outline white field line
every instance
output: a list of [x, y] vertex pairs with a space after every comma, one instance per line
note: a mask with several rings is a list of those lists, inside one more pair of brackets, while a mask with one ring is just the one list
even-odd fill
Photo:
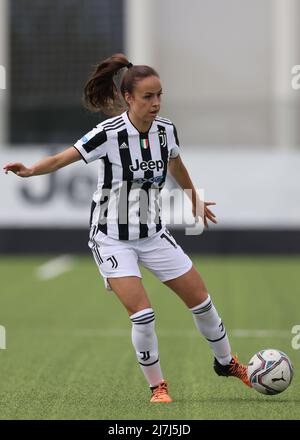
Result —
[[238, 329], [230, 331], [230, 335], [231, 335], [235, 337], [243, 337], [245, 338], [250, 337], [263, 338], [268, 337], [273, 338], [283, 337], [283, 338], [292, 336], [291, 335], [291, 331], [285, 330], [261, 330], [263, 329], [257, 330]]
[[[238, 329], [228, 331], [229, 337], [246, 338], [284, 338], [291, 337], [291, 332], [282, 330], [260, 330]], [[96, 337], [118, 337], [123, 336], [127, 337], [131, 335], [131, 330], [123, 329], [77, 329], [72, 333], [77, 336]], [[157, 330], [158, 337], [199, 337], [199, 333], [195, 330], [181, 330]]]
[[36, 274], [37, 278], [44, 281], [47, 280], [52, 279], [68, 271], [72, 270], [74, 264], [74, 260], [71, 256], [67, 255], [63, 255], [56, 258], [52, 259], [40, 266], [36, 270]]

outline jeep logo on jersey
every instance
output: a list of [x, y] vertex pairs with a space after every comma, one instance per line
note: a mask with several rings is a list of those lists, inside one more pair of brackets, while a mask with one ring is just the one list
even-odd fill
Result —
[[134, 165], [130, 165], [129, 169], [133, 172], [138, 171], [139, 169], [143, 171], [153, 170], [155, 169], [158, 171], [162, 169], [164, 165], [162, 160], [158, 160], [154, 161], [155, 160], [145, 161], [139, 162], [137, 158]]

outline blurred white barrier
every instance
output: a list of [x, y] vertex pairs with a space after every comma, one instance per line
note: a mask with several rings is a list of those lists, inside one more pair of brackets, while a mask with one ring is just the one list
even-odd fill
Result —
[[9, 86], [8, 81], [9, 76], [7, 71], [9, 64], [9, 60], [8, 27], [8, 11], [9, 7], [8, 0], [0, 0], [0, 151], [3, 143], [7, 141], [7, 131], [8, 123], [7, 125], [8, 114], [7, 107], [9, 90], [7, 90]]
[[0, 325], [0, 349], [6, 349], [6, 330], [4, 326]]
[[[182, 148], [182, 157], [191, 175], [196, 187], [204, 190], [206, 200], [217, 202], [217, 206], [213, 209], [217, 216], [219, 228], [300, 228], [300, 152], [273, 152], [244, 150], [240, 152], [223, 149], [208, 150], [202, 147]], [[0, 227], [87, 227], [92, 196], [97, 183], [97, 162], [86, 166], [83, 160], [53, 174], [26, 179], [22, 179], [10, 173], [6, 175], [1, 170], [0, 177]], [[5, 163], [15, 161], [22, 161], [28, 166], [47, 154], [44, 149], [10, 148], [1, 151], [1, 169]], [[176, 205], [176, 217], [181, 218], [180, 210]], [[164, 211], [164, 217], [168, 218], [168, 212]], [[172, 187], [171, 179], [166, 186]], [[189, 209], [188, 205], [184, 203], [185, 209]]]

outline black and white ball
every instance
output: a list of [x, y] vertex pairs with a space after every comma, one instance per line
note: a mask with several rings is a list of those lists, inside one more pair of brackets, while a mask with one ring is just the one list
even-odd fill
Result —
[[248, 378], [253, 388], [258, 392], [269, 395], [274, 395], [283, 392], [291, 383], [293, 376], [293, 368], [289, 357], [284, 353], [275, 349], [265, 349], [267, 350], [262, 350], [255, 354], [250, 360], [248, 364]]

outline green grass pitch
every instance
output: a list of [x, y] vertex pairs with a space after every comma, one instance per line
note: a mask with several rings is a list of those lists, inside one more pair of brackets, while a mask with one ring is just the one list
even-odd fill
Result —
[[[36, 269], [51, 257], [0, 257], [0, 324], [6, 328], [6, 349], [0, 349], [0, 419], [181, 419], [299, 419], [299, 373], [300, 350], [291, 348], [292, 326], [300, 324], [299, 257], [194, 257], [193, 260], [203, 277], [210, 293], [228, 331], [233, 351], [246, 363], [257, 350], [270, 347], [283, 350], [290, 356], [296, 372], [291, 386], [282, 394], [268, 397], [249, 389], [236, 379], [217, 377], [212, 368], [212, 355], [206, 342], [196, 331], [191, 314], [177, 297], [148, 272], [143, 270], [143, 280], [155, 311], [161, 361], [165, 377], [169, 382], [174, 403], [167, 405], [149, 405], [150, 393], [136, 360], [130, 338], [130, 323], [126, 313], [113, 294], [106, 292], [101, 278], [91, 256], [74, 257], [73, 269], [45, 282], [37, 278]], [[269, 333], [257, 332], [266, 329]]]

